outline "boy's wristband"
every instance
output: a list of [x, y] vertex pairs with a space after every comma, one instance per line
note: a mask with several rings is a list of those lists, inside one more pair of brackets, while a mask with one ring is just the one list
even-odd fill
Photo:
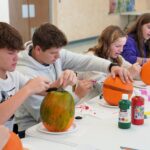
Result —
[[121, 66], [117, 63], [111, 63], [109, 66], [108, 70], [109, 70], [110, 73], [112, 68], [114, 66]]

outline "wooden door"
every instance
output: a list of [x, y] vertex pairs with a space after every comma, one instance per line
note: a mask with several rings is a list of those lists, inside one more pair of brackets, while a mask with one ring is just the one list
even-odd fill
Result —
[[32, 35], [35, 29], [36, 28], [41, 24], [47, 22], [51, 21], [50, 20], [50, 19], [49, 15], [50, 17], [49, 13], [50, 14], [49, 10], [50, 12], [49, 7], [49, 0], [28, 0], [29, 2], [29, 6], [34, 5], [35, 7], [35, 17], [29, 17], [29, 27], [31, 38], [32, 36]]
[[16, 28], [21, 34], [23, 38], [23, 41], [26, 41], [30, 39], [29, 36], [30, 38], [29, 26], [29, 22], [28, 18], [23, 18], [22, 15], [22, 5], [23, 5], [27, 4], [27, 0], [9, 0], [9, 16], [10, 24]]
[[[10, 24], [14, 26], [21, 34], [24, 42], [31, 40], [33, 32], [34, 32], [35, 28], [36, 28], [41, 24], [45, 22], [49, 22], [50, 18], [49, 17], [49, 0], [13, 0], [9, 0], [9, 8]], [[24, 10], [24, 8], [27, 8], [27, 10]], [[31, 15], [31, 10], [32, 12], [32, 14]], [[29, 8], [32, 8], [32, 10], [31, 9]], [[25, 13], [27, 14], [24, 14]]]

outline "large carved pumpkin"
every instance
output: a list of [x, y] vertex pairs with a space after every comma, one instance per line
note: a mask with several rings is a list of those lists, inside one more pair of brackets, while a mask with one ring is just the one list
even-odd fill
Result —
[[146, 62], [142, 67], [141, 72], [141, 79], [145, 84], [150, 85], [150, 61]]
[[4, 147], [3, 150], [23, 150], [23, 147], [20, 139], [19, 138], [15, 133], [11, 132], [10, 131], [10, 136], [8, 141]]
[[126, 83], [124, 84], [119, 77], [112, 78], [110, 75], [104, 82], [102, 92], [103, 90], [103, 96], [107, 103], [109, 103], [111, 105], [117, 106], [119, 101], [121, 100], [122, 96], [122, 94], [128, 94], [130, 99], [130, 95], [131, 96], [133, 91], [133, 87], [131, 83]]
[[72, 96], [69, 92], [65, 91], [52, 91], [47, 94], [47, 95], [44, 99], [41, 105], [40, 111], [41, 117], [41, 121], [42, 119], [43, 124], [47, 129], [48, 131], [55, 132], [60, 132], [65, 131], [70, 128], [74, 120], [75, 107], [74, 100]]

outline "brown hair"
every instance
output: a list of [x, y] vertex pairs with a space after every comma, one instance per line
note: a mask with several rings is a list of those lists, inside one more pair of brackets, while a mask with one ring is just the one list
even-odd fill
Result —
[[65, 46], [67, 43], [67, 39], [63, 32], [60, 30], [55, 26], [49, 23], [44, 23], [46, 24], [42, 24], [39, 28], [38, 27], [35, 31], [32, 38], [33, 46], [33, 47], [37, 46], [37, 45], [41, 47], [44, 52], [45, 50], [53, 47], [58, 48]]
[[23, 48], [23, 43], [22, 38], [20, 34], [15, 28], [8, 24], [3, 22], [0, 22], [0, 48], [7, 48], [13, 51], [16, 50], [22, 50]]
[[[127, 36], [125, 32], [120, 29], [120, 27], [112, 25], [109, 26], [103, 30], [102, 34], [99, 36], [97, 45], [92, 48], [91, 48], [87, 51], [91, 51], [94, 52], [94, 53], [96, 56], [101, 57], [107, 59], [110, 57], [110, 45], [115, 42], [118, 38], [125, 37]], [[117, 59], [113, 59], [112, 61], [118, 63], [120, 66], [122, 63], [122, 62], [119, 56]]]
[[[133, 26], [130, 26], [132, 27], [128, 29], [127, 32], [129, 34], [133, 34], [134, 37], [137, 42], [137, 45], [140, 51], [141, 56], [144, 57], [144, 40], [142, 32], [142, 26], [148, 23], [150, 23], [150, 13], [146, 13], [140, 16], [139, 17]], [[149, 58], [150, 56], [150, 39], [146, 41], [147, 49], [146, 54]]]

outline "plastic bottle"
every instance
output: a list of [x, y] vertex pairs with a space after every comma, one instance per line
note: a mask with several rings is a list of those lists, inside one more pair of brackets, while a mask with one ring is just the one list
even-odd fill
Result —
[[119, 101], [119, 110], [120, 108], [119, 113], [119, 118], [118, 127], [122, 129], [127, 129], [131, 127], [131, 108], [130, 110], [131, 103], [128, 99], [128, 95], [127, 94], [123, 94], [122, 96], [122, 100]]
[[132, 116], [131, 114], [132, 118], [131, 116], [132, 124], [136, 125], [140, 125], [144, 124], [144, 98], [140, 96], [134, 96], [131, 101], [132, 108], [131, 106], [132, 110], [131, 109]]

